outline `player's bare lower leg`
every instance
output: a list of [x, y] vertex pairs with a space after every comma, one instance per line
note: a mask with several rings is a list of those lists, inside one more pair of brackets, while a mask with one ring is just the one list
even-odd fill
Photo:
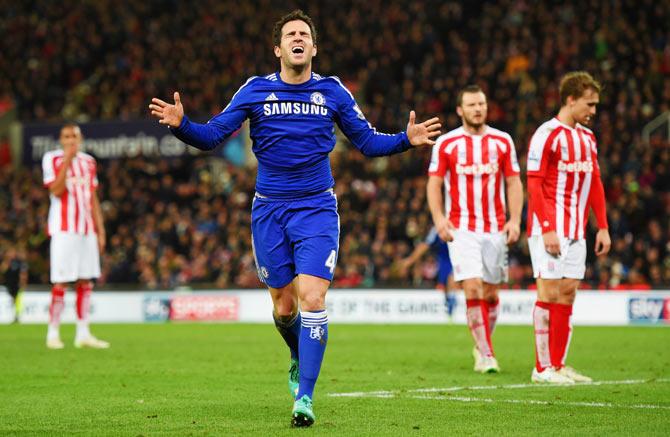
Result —
[[314, 423], [315, 417], [312, 408], [313, 391], [319, 374], [328, 339], [328, 321], [325, 303], [325, 296], [331, 281], [310, 275], [300, 274], [298, 278], [298, 294], [301, 311], [302, 325], [299, 343], [300, 379], [298, 392], [294, 405], [292, 417], [293, 426], [309, 426]]
[[89, 325], [90, 305], [90, 300], [93, 288], [93, 283], [89, 280], [78, 280], [75, 285], [76, 295], [76, 310], [77, 316], [75, 340], [74, 345], [78, 348], [87, 347], [97, 349], [106, 349], [110, 347], [110, 344], [95, 337], [91, 334]]
[[64, 308], [64, 297], [66, 289], [65, 284], [61, 283], [57, 283], [52, 286], [51, 295], [51, 302], [49, 310], [49, 323], [46, 343], [48, 348], [53, 349], [62, 349], [64, 345], [61, 340], [59, 332], [61, 315]]
[[299, 380], [299, 342], [301, 326], [301, 319], [298, 304], [296, 280], [283, 287], [279, 288], [268, 287], [273, 301], [273, 317], [276, 328], [286, 343], [289, 348], [291, 358], [289, 368], [288, 385], [290, 394], [294, 399], [298, 392]]
[[492, 284], [484, 282], [483, 285], [483, 299], [485, 303], [486, 313], [483, 315], [488, 316], [488, 320], [489, 334], [492, 335], [494, 331], [497, 321], [498, 315], [499, 299], [498, 294], [499, 284]]
[[466, 301], [466, 317], [475, 345], [476, 350], [474, 354], [475, 360], [475, 371], [490, 373], [500, 371], [494, 353], [491, 342], [489, 323], [488, 310], [486, 303], [483, 298], [484, 294], [484, 284], [481, 278], [472, 278], [461, 281], [465, 293]]

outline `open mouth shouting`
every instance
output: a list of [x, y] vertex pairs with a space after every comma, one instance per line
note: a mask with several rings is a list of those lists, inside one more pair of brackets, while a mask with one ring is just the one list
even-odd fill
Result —
[[305, 50], [304, 47], [300, 46], [294, 46], [291, 50], [292, 53], [295, 54], [303, 54]]

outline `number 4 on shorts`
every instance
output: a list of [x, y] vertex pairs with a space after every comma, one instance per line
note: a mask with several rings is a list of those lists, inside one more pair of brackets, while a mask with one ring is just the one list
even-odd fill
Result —
[[337, 255], [335, 250], [332, 250], [325, 263], [325, 267], [329, 267], [331, 275], [333, 273], [336, 265], [336, 261]]

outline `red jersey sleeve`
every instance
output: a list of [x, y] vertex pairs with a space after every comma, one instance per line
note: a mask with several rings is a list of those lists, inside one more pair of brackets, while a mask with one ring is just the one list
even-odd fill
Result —
[[589, 198], [590, 203], [597, 221], [597, 225], [599, 229], [608, 229], [608, 224], [606, 210], [606, 204], [604, 188], [602, 183], [600, 170], [598, 162], [597, 149], [596, 141], [594, 136], [591, 136], [592, 142], [591, 153], [591, 157], [593, 164], [593, 174]]
[[552, 231], [556, 231], [556, 219], [545, 199], [543, 191], [543, 179], [535, 175], [528, 175], [527, 182], [527, 188], [529, 200], [528, 217], [528, 226], [530, 231], [532, 220], [532, 215], [533, 213], [538, 217], [543, 234]]

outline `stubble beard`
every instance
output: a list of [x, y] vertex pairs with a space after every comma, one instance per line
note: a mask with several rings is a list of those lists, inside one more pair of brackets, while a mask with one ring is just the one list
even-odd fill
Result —
[[476, 123], [478, 122], [474, 122], [470, 119], [464, 117], [464, 124], [468, 127], [474, 130], [478, 130], [483, 126], [484, 126], [486, 122], [486, 118], [482, 118], [482, 122]]

